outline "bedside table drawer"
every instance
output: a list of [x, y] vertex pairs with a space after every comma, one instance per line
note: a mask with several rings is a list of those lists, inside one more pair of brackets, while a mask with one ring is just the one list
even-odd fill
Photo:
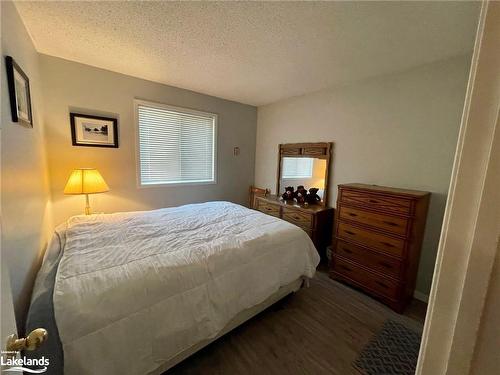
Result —
[[395, 278], [400, 278], [402, 264], [400, 260], [384, 255], [378, 252], [373, 252], [347, 242], [339, 240], [337, 242], [334, 252], [337, 255], [355, 262], [369, 268]]
[[399, 283], [392, 280], [371, 272], [337, 256], [334, 256], [333, 264], [334, 262], [333, 272], [345, 277], [348, 279], [353, 281], [360, 286], [367, 289], [389, 298], [392, 299], [398, 299]]
[[301, 227], [306, 228], [312, 228], [313, 216], [309, 214], [296, 210], [285, 208], [283, 208], [283, 214], [282, 219]]
[[280, 217], [280, 206], [261, 201], [263, 200], [257, 199], [257, 210], [258, 210], [269, 215], [277, 217]]
[[382, 251], [391, 254], [391, 255], [402, 256], [405, 244], [404, 240], [388, 236], [387, 235], [371, 231], [366, 229], [353, 226], [344, 222], [339, 222], [337, 236], [342, 239], [355, 242], [366, 245], [366, 246], [375, 250]]

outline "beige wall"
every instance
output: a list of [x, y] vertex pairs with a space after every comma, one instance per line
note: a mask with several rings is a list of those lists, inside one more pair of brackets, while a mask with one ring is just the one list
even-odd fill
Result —
[[432, 195], [417, 283], [417, 291], [428, 295], [430, 286], [457, 139], [467, 80], [470, 56], [464, 56], [427, 65], [406, 72], [380, 77], [350, 85], [294, 98], [258, 108], [255, 182], [257, 186], [275, 189], [278, 144], [292, 142], [334, 141], [334, 145], [329, 194], [330, 205], [334, 205], [337, 197], [337, 185], [341, 183], [360, 182], [431, 191]]
[[[71, 170], [78, 167], [93, 167], [98, 168], [112, 190], [108, 193], [91, 196], [91, 204], [95, 211], [108, 212], [151, 209], [212, 200], [227, 200], [244, 204], [248, 198], [248, 187], [253, 183], [256, 127], [256, 107], [249, 106], [116, 73], [57, 58], [40, 55], [45, 97], [45, 120], [47, 132], [47, 144], [54, 217], [54, 222], [58, 224], [72, 215], [83, 213], [84, 198], [80, 196], [64, 196], [62, 192]], [[136, 188], [136, 154], [133, 102], [134, 97], [171, 105], [218, 113], [218, 175], [217, 184], [211, 185], [161, 187]], [[118, 117], [120, 148], [72, 147], [69, 119], [69, 110]], [[240, 156], [233, 156], [233, 147], [240, 147]]]
[[[1, 97], [2, 108], [1, 123], [2, 132], [1, 136], [2, 148], [1, 168], [2, 174], [1, 194], [2, 216], [2, 263], [6, 264], [10, 272], [11, 283], [18, 326], [21, 332], [23, 329], [25, 313], [29, 303], [35, 272], [39, 264], [39, 257], [46, 244], [48, 229], [51, 225], [49, 221], [50, 215], [49, 193], [43, 136], [44, 132], [42, 94], [39, 67], [39, 57], [12, 2], [1, 2], [2, 30]], [[34, 127], [29, 128], [16, 123], [12, 123], [5, 71], [4, 55], [11, 55], [27, 74], [30, 82]]]

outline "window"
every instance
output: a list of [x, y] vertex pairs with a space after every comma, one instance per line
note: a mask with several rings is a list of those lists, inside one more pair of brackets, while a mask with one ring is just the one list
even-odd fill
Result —
[[283, 163], [282, 167], [283, 171], [282, 174], [282, 178], [311, 178], [313, 171], [313, 159], [311, 158], [283, 157]]
[[215, 183], [216, 135], [216, 129], [217, 115], [147, 102], [135, 100], [138, 134], [139, 182], [143, 185], [205, 183]]

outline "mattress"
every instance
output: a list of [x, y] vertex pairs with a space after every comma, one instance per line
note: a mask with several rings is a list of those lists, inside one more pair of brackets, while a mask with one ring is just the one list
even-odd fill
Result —
[[197, 343], [216, 337], [232, 319], [241, 312], [261, 303], [284, 286], [302, 277], [312, 277], [319, 262], [317, 251], [305, 232], [293, 224], [229, 202], [210, 202], [150, 211], [73, 217], [57, 229], [37, 278], [27, 325], [53, 323], [57, 341], [53, 340], [51, 350], [58, 346], [61, 353], [48, 368], [55, 370], [60, 360], [66, 374], [144, 374], [154, 371]]

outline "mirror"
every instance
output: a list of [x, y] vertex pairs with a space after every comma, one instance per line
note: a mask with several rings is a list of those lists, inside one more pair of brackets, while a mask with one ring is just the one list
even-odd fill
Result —
[[282, 164], [282, 169], [280, 183], [282, 193], [284, 192], [284, 188], [288, 186], [293, 186], [296, 190], [298, 186], [304, 186], [307, 190], [314, 187], [319, 189], [317, 193], [323, 202], [325, 185], [326, 160], [322, 159], [305, 157], [283, 157]]
[[[311, 198], [308, 203], [311, 204], [316, 203], [325, 205], [327, 201], [329, 167], [331, 148], [332, 143], [310, 143], [306, 144], [284, 144], [280, 145], [277, 190], [279, 196], [281, 197], [285, 191], [286, 187], [292, 186], [296, 192], [298, 186], [303, 186], [307, 191], [311, 188], [317, 188], [318, 201], [316, 202]], [[294, 203], [303, 203], [296, 196]]]

